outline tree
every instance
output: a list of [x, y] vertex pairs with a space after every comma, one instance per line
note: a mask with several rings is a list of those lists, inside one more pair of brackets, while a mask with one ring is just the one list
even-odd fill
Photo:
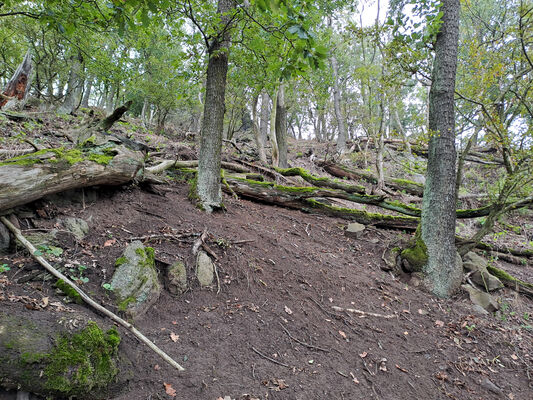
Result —
[[202, 207], [208, 212], [221, 208], [222, 200], [220, 181], [221, 152], [225, 106], [225, 97], [226, 79], [228, 68], [228, 58], [231, 23], [234, 17], [234, 8], [235, 4], [233, 0], [219, 0], [217, 12], [220, 19], [217, 33], [209, 44], [208, 53], [209, 60], [207, 70], [206, 94], [204, 106], [204, 118], [201, 131], [199, 162], [197, 184], [197, 191]]
[[456, 158], [454, 125], [455, 127], [454, 99], [459, 29], [459, 18], [460, 4], [459, 0], [443, 0], [441, 4], [442, 24], [436, 38], [435, 53], [429, 103], [429, 126], [430, 136], [426, 185], [424, 193], [420, 231], [417, 245], [425, 248], [427, 252], [427, 260], [424, 269], [433, 293], [440, 297], [448, 297], [456, 288], [459, 273], [459, 284], [462, 276], [462, 268], [458, 272], [456, 266], [455, 229], [456, 216], [455, 205], [455, 168]]

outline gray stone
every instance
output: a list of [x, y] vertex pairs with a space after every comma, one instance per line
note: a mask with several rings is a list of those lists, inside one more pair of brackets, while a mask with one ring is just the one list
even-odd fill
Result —
[[464, 257], [464, 262], [463, 266], [467, 271], [472, 272], [471, 276], [471, 280], [478, 285], [483, 288], [488, 292], [496, 290], [504, 287], [503, 283], [496, 277], [490, 274], [487, 269], [488, 262], [482, 257], [473, 252], [468, 252]]
[[345, 232], [345, 235], [351, 237], [356, 238], [356, 239], [361, 237], [364, 232], [366, 228], [366, 226], [362, 224], [355, 222], [347, 225]]
[[196, 275], [199, 282], [202, 287], [210, 286], [213, 282], [214, 278], [214, 265], [210, 257], [203, 251], [199, 251], [197, 255], [196, 262]]
[[179, 296], [184, 293], [187, 289], [187, 273], [185, 265], [182, 261], [177, 261], [168, 268], [167, 275], [167, 283], [168, 289], [171, 294]]
[[7, 254], [9, 251], [10, 246], [11, 242], [9, 230], [8, 229], [4, 224], [0, 223], [0, 254]]
[[487, 311], [482, 307], [476, 304], [475, 303], [472, 307], [472, 309], [477, 315], [484, 316], [489, 314], [489, 312]]
[[486, 378], [482, 381], [481, 386], [484, 388], [496, 394], [503, 394], [503, 390], [500, 388], [487, 378]]
[[417, 183], [420, 184], [425, 185], [426, 181], [426, 179], [424, 175], [420, 174], [413, 174], [411, 178], [412, 181]]
[[67, 230], [75, 235], [76, 239], [81, 240], [87, 235], [89, 231], [89, 227], [86, 221], [79, 218], [69, 217], [62, 221], [62, 223], [66, 230]]
[[145, 313], [158, 299], [161, 292], [161, 288], [155, 266], [153, 248], [145, 248], [140, 241], [134, 241], [127, 247], [122, 256], [116, 262], [116, 269], [110, 282], [118, 304], [119, 310], [123, 311], [133, 318], [139, 317]]
[[482, 291], [469, 285], [462, 285], [462, 288], [466, 290], [469, 294], [470, 299], [472, 303], [481, 307], [489, 312], [494, 312], [498, 310], [499, 306], [496, 300], [488, 293]]

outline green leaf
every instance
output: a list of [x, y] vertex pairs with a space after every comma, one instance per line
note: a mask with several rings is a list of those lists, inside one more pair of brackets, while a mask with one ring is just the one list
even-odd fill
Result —
[[36, 250], [33, 254], [33, 255], [38, 257], [39, 256], [43, 256], [43, 252], [40, 250]]

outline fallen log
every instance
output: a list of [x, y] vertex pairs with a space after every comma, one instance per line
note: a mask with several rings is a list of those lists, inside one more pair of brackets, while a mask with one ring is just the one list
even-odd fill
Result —
[[123, 145], [112, 145], [99, 147], [67, 149], [47, 149], [13, 158], [0, 162], [0, 211], [4, 211], [14, 207], [34, 201], [47, 195], [69, 190], [97, 185], [119, 185], [127, 183], [133, 180], [144, 166], [144, 154], [139, 151], [133, 151]]
[[358, 185], [351, 185], [343, 183], [333, 181], [327, 178], [321, 177], [317, 177], [311, 174], [307, 171], [302, 168], [289, 168], [287, 169], [275, 168], [276, 171], [284, 176], [299, 176], [306, 181], [314, 186], [321, 187], [325, 187], [335, 189], [339, 189], [344, 191], [348, 193], [357, 193], [364, 194], [366, 190], [365, 187]]
[[[221, 187], [228, 192], [233, 192], [244, 198], [250, 199], [261, 202], [299, 210], [307, 212], [316, 212], [358, 222], [367, 225], [374, 225], [378, 227], [386, 228], [415, 230], [418, 223], [418, 218], [412, 217], [385, 215], [347, 208], [337, 207], [326, 204], [316, 199], [325, 198], [339, 198], [348, 200], [364, 197], [360, 195], [350, 194], [332, 189], [328, 190], [310, 187], [294, 187], [277, 185], [270, 182], [260, 182], [234, 178], [227, 178], [227, 186]], [[370, 201], [380, 201], [380, 196], [365, 196]]]
[[[373, 174], [369, 172], [350, 168], [333, 163], [330, 162], [318, 161], [317, 165], [323, 168], [327, 172], [332, 175], [339, 178], [346, 178], [354, 180], [358, 180], [362, 179], [373, 184], [378, 184], [378, 178]], [[393, 178], [389, 177], [385, 177], [385, 185], [397, 191], [404, 191], [407, 193], [420, 197], [423, 195], [424, 185], [408, 180]]]
[[[151, 167], [147, 167], [146, 170], [147, 171], [154, 174], [158, 174], [168, 169], [173, 168], [194, 168], [198, 167], [198, 160], [162, 160], [156, 165]], [[238, 164], [229, 162], [222, 161], [221, 164], [223, 168], [229, 170], [240, 173], [249, 173], [250, 169], [242, 166]]]
[[493, 266], [489, 265], [487, 267], [488, 272], [498, 278], [507, 287], [525, 295], [533, 299], [533, 284], [531, 283], [520, 280], [503, 270]]

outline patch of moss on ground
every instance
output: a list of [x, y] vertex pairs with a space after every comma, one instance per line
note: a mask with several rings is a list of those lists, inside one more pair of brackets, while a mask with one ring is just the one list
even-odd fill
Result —
[[71, 336], [66, 335], [59, 338], [55, 346], [47, 357], [50, 362], [44, 370], [46, 381], [45, 387], [49, 390], [71, 396], [82, 396], [93, 391], [107, 387], [114, 379], [119, 371], [114, 358], [117, 352], [120, 341], [119, 333], [114, 327], [104, 333], [97, 324], [91, 321], [84, 330]]
[[130, 296], [120, 302], [117, 306], [119, 310], [120, 311], [125, 312], [130, 304], [136, 302], [136, 300], [134, 297]]
[[121, 257], [119, 257], [115, 262], [115, 267], [118, 267], [126, 263], [127, 262], [127, 258], [123, 256]]
[[146, 247], [144, 248], [139, 248], [135, 250], [136, 254], [141, 258], [138, 264], [142, 267], [154, 267], [155, 263], [155, 253], [153, 248], [151, 247]]
[[419, 225], [415, 234], [414, 240], [411, 244], [411, 246], [405, 249], [401, 253], [401, 258], [407, 260], [411, 268], [411, 272], [421, 272], [428, 262], [427, 247], [422, 239]]
[[83, 300], [78, 292], [75, 290], [63, 280], [59, 279], [56, 283], [55, 286], [61, 290], [67, 296], [78, 304], [83, 304]]

